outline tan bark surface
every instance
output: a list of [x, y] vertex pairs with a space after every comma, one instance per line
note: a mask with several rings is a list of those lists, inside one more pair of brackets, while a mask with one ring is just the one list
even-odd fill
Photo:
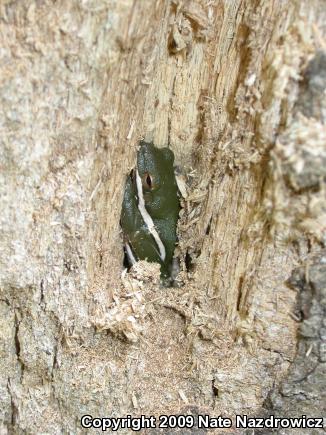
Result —
[[[237, 414], [256, 415], [293, 365], [296, 351], [298, 319], [295, 302], [299, 284], [286, 283], [300, 264], [306, 271], [325, 240], [325, 166], [326, 156], [324, 52], [325, 48], [325, 1], [302, 2], [293, 0], [138, 0], [13, 2], [0, 2], [0, 97], [1, 101], [0, 190], [1, 194], [0, 261], [1, 358], [0, 363], [0, 433], [81, 433], [80, 416], [110, 417], [185, 413], [189, 412], [233, 417]], [[129, 274], [123, 271], [123, 255], [119, 221], [125, 178], [135, 163], [137, 144], [141, 138], [174, 150], [182, 198], [176, 254], [180, 259], [179, 287], [168, 289], [160, 287], [158, 266], [141, 262]], [[320, 409], [320, 401], [309, 410]]]

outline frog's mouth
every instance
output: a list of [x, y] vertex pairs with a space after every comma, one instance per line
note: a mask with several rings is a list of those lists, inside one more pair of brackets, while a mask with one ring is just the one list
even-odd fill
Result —
[[138, 199], [138, 208], [141, 215], [146, 225], [149, 232], [154, 239], [158, 248], [160, 257], [163, 262], [164, 262], [166, 256], [166, 252], [165, 247], [156, 229], [153, 221], [145, 206], [144, 194], [143, 190], [142, 181], [137, 168], [135, 170], [136, 184]]
[[[165, 247], [156, 228], [152, 218], [148, 212], [145, 205], [143, 186], [142, 181], [137, 168], [130, 171], [130, 177], [136, 194], [137, 202], [138, 209], [146, 226], [148, 231], [152, 236], [157, 247], [160, 258], [163, 263], [166, 257], [166, 252]], [[130, 251], [130, 258], [135, 258], [133, 254], [130, 245], [126, 248], [127, 253], [129, 257], [129, 249]]]

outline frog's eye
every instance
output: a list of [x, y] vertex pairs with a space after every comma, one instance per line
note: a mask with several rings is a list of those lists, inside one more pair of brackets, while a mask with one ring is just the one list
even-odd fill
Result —
[[142, 180], [143, 188], [147, 190], [151, 190], [152, 189], [154, 185], [154, 181], [152, 175], [150, 173], [146, 172], [143, 176]]

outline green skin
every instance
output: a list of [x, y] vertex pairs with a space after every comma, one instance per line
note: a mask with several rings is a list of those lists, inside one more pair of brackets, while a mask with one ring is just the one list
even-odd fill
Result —
[[138, 208], [137, 190], [136, 186], [135, 177], [129, 176], [127, 180], [122, 207], [121, 220], [121, 226], [123, 230], [125, 241], [129, 242], [137, 260], [146, 260], [150, 262], [158, 262], [161, 266], [161, 277], [166, 281], [171, 275], [171, 270], [174, 250], [177, 239], [176, 230], [180, 207], [177, 186], [173, 167], [174, 155], [170, 149], [166, 148], [156, 148], [152, 143], [141, 142], [141, 146], [138, 152], [137, 159], [137, 166], [139, 174], [142, 180], [149, 174], [152, 180], [152, 184], [150, 188], [143, 184], [145, 207], [152, 219], [156, 229], [165, 247], [166, 253], [165, 261], [161, 260], [156, 242], [151, 234], [150, 234]]

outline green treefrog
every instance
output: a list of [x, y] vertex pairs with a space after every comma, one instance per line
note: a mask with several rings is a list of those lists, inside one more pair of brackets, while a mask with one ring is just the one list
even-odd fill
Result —
[[150, 262], [158, 262], [161, 266], [161, 278], [167, 286], [171, 275], [174, 250], [177, 239], [176, 230], [180, 207], [178, 189], [173, 168], [174, 158], [173, 152], [167, 148], [157, 148], [151, 143], [141, 142], [137, 157], [137, 167], [131, 171], [126, 183], [121, 215], [121, 226], [123, 231], [125, 252], [130, 266], [139, 260], [146, 260]]

